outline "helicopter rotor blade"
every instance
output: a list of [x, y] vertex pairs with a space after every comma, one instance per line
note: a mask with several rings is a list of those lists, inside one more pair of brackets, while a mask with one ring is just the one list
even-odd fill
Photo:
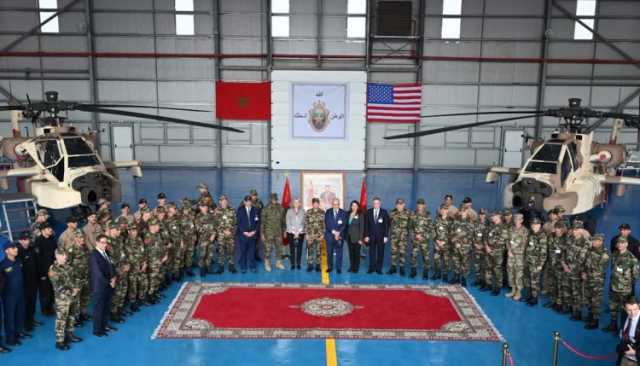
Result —
[[244, 133], [244, 131], [235, 128], [200, 122], [170, 117], [156, 115], [136, 112], [125, 111], [114, 109], [104, 108], [100, 108], [92, 106], [84, 106], [80, 105], [75, 109], [77, 110], [89, 112], [94, 112], [126, 116], [146, 119], [150, 119], [158, 121], [168, 122], [186, 125], [208, 128], [219, 129], [232, 132]]
[[20, 110], [24, 110], [27, 108], [23, 105], [10, 105], [6, 106], [0, 106], [0, 111], [5, 111]]
[[539, 113], [522, 116], [497, 119], [487, 121], [477, 122], [459, 125], [445, 127], [434, 129], [427, 130], [404, 134], [384, 137], [386, 140], [418, 137], [442, 133], [445, 132], [459, 130], [474, 127], [492, 124], [523, 119], [536, 117], [543, 114], [543, 112]]
[[448, 114], [424, 115], [420, 116], [423, 118], [440, 117], [456, 116], [479, 115], [505, 114], [510, 114], [541, 113], [544, 111], [536, 110], [516, 110], [512, 111], [498, 111], [476, 112], [450, 113]]
[[600, 127], [610, 118], [616, 119], [620, 119], [624, 120], [627, 127], [638, 128], [638, 125], [640, 125], [640, 117], [635, 115], [623, 113], [610, 112], [606, 112], [602, 114], [602, 120], [595, 123], [587, 127], [584, 131], [584, 133], [590, 133]]
[[78, 104], [77, 106], [87, 107], [87, 106], [91, 107], [104, 108], [139, 108], [152, 109], [171, 110], [184, 111], [197, 112], [201, 112], [212, 113], [212, 111], [208, 110], [195, 109], [185, 108], [163, 107], [148, 106], [138, 105], [116, 104]]

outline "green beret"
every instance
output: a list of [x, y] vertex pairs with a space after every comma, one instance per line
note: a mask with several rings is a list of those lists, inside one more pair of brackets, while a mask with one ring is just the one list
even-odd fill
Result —
[[422, 198], [418, 198], [416, 202], [416, 204], [421, 205], [419, 204], [423, 205], [426, 204], [425, 200]]
[[605, 238], [604, 234], [600, 233], [597, 233], [599, 234], [595, 234], [592, 238], [592, 242], [593, 240], [597, 240], [604, 241], [604, 236]]

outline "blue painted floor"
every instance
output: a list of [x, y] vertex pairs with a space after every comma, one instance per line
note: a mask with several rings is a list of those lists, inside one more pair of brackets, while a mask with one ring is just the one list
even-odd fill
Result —
[[[46, 318], [44, 326], [36, 329], [34, 337], [8, 355], [0, 355], [0, 365], [89, 365], [93, 366], [134, 365], [326, 365], [325, 340], [151, 340], [150, 337], [179, 288], [180, 284], [174, 284], [166, 292], [166, 298], [158, 305], [147, 307], [129, 318], [125, 324], [117, 325], [120, 330], [106, 338], [93, 338], [89, 324], [75, 332], [85, 341], [74, 345], [69, 352], [61, 352], [54, 349], [53, 318]], [[510, 345], [516, 365], [551, 365], [552, 333], [557, 330], [567, 340], [582, 350], [595, 354], [608, 354], [615, 348], [616, 338], [599, 330], [589, 331], [583, 329], [584, 323], [570, 321], [567, 316], [562, 316], [540, 306], [533, 308], [507, 299], [503, 296], [494, 297], [470, 287], [470, 292]], [[338, 365], [500, 365], [502, 344], [496, 342], [462, 342], [372, 341], [336, 340]], [[186, 176], [187, 170], [153, 171], [137, 182], [125, 179], [124, 194], [131, 202], [138, 197], [152, 198], [159, 191], [166, 191], [170, 199], [177, 199], [186, 194], [193, 196], [191, 185], [199, 179]], [[622, 221], [638, 226], [638, 219], [632, 203], [637, 201], [640, 190], [630, 190], [624, 198], [612, 198], [609, 206], [600, 216], [599, 228], [610, 238]], [[260, 270], [257, 274], [206, 276], [205, 281], [291, 282], [320, 283], [320, 273], [277, 271], [266, 274]], [[421, 280], [388, 275], [340, 274], [331, 275], [331, 283], [425, 283]], [[482, 181], [478, 179], [459, 179], [456, 187], [451, 187], [452, 180], [446, 179], [446, 186], [431, 185], [430, 190], [440, 197], [448, 191], [477, 192]], [[596, 362], [582, 360], [561, 348], [559, 365], [608, 365], [614, 362]], [[186, 180], [185, 191], [180, 191], [178, 182]], [[195, 169], [192, 174], [210, 174]], [[239, 173], [234, 179], [243, 179]], [[487, 202], [494, 198], [483, 197]], [[245, 181], [242, 186], [251, 185]], [[604, 316], [603, 323], [609, 319]]]

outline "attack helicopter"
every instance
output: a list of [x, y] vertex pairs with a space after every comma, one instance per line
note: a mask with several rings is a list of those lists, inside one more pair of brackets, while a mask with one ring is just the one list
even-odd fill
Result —
[[[490, 167], [485, 180], [489, 183], [495, 183], [501, 174], [511, 176], [511, 182], [506, 185], [503, 194], [504, 208], [541, 210], [548, 211], [557, 206], [562, 206], [568, 215], [582, 214], [606, 201], [609, 185], [616, 185], [621, 189], [626, 185], [640, 185], [640, 178], [624, 176], [618, 173], [618, 168], [625, 166], [630, 154], [623, 145], [619, 143], [620, 132], [623, 127], [640, 129], [640, 116], [622, 113], [600, 111], [582, 107], [580, 98], [570, 98], [567, 107], [542, 110], [519, 110], [476, 112], [444, 114], [421, 116], [430, 118], [439, 117], [491, 115], [507, 114], [513, 116], [484, 121], [444, 127], [385, 137], [385, 139], [413, 138], [469, 128], [543, 116], [556, 117], [560, 119], [559, 128], [546, 140], [534, 139], [530, 145], [531, 155], [520, 169], [503, 167]], [[614, 119], [608, 144], [594, 141], [594, 131], [608, 119]], [[597, 122], [589, 123], [588, 118], [597, 118]], [[623, 194], [623, 189], [617, 191]]]
[[[92, 206], [102, 199], [112, 202], [120, 201], [122, 195], [118, 169], [128, 168], [134, 177], [142, 177], [141, 162], [136, 160], [126, 161], [107, 161], [102, 159], [96, 149], [96, 137], [95, 132], [82, 133], [67, 121], [61, 112], [74, 111], [92, 112], [133, 117], [193, 126], [217, 129], [240, 133], [244, 131], [229, 127], [158, 115], [122, 110], [117, 108], [143, 108], [210, 113], [210, 111], [194, 109], [115, 104], [90, 104], [60, 101], [56, 91], [46, 91], [44, 101], [32, 102], [27, 95], [27, 102], [23, 104], [0, 106], [0, 111], [12, 111], [13, 137], [5, 137], [0, 142], [0, 148], [4, 158], [11, 162], [10, 169], [0, 170], [0, 187], [8, 190], [8, 178], [14, 177], [22, 181], [24, 192], [34, 196], [38, 205], [53, 209], [64, 209], [79, 206]], [[17, 123], [20, 118], [31, 119], [35, 133], [32, 137], [21, 136]]]

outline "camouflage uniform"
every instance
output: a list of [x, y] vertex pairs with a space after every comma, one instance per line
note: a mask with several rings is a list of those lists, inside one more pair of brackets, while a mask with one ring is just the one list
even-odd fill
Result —
[[567, 240], [567, 249], [564, 253], [564, 264], [568, 266], [569, 272], [565, 271], [565, 277], [563, 283], [563, 298], [567, 299], [572, 311], [573, 318], [582, 318], [579, 314], [582, 305], [584, 301], [582, 274], [584, 271], [584, 263], [589, 245], [588, 241], [582, 237], [577, 238], [570, 234]]
[[526, 244], [525, 255], [524, 287], [528, 290], [528, 297], [532, 299], [537, 299], [540, 292], [540, 284], [542, 268], [547, 260], [548, 248], [548, 236], [542, 229], [536, 233], [532, 231], [529, 236]]
[[184, 267], [189, 271], [193, 264], [193, 257], [195, 253], [195, 248], [197, 244], [197, 234], [194, 222], [194, 214], [191, 205], [191, 201], [187, 199], [183, 200], [183, 205], [181, 215], [181, 226], [182, 238], [185, 244], [184, 255], [182, 262]]
[[453, 265], [454, 277], [453, 282], [457, 284], [458, 280], [464, 286], [466, 286], [466, 278], [469, 274], [469, 266], [471, 258], [471, 249], [474, 232], [474, 227], [469, 216], [464, 217], [463, 218], [459, 212], [452, 224], [450, 232], [450, 240], [453, 253], [452, 261]]
[[523, 226], [519, 228], [513, 226], [510, 231], [510, 238], [507, 247], [508, 253], [507, 267], [508, 281], [512, 291], [506, 295], [509, 297], [513, 297], [516, 301], [520, 299], [520, 293], [523, 288], [524, 254], [528, 236], [528, 230]]
[[390, 226], [391, 246], [391, 271], [395, 270], [396, 264], [398, 264], [402, 274], [404, 274], [405, 261], [406, 257], [406, 249], [408, 242], [408, 231], [410, 218], [412, 213], [406, 208], [401, 211], [395, 208], [389, 213], [391, 228]]
[[182, 266], [182, 259], [184, 255], [184, 244], [182, 234], [182, 221], [180, 216], [177, 213], [170, 216], [168, 215], [165, 222], [165, 229], [169, 236], [169, 240], [167, 244], [168, 250], [168, 263], [167, 261], [168, 272], [175, 277], [179, 276]]
[[[126, 242], [127, 255], [131, 264], [128, 279], [128, 297], [131, 304], [134, 304], [138, 301], [143, 299], [147, 292], [146, 267], [143, 271], [143, 265], [147, 262], [146, 253], [146, 248], [139, 233], [135, 236], [128, 235]], [[137, 229], [136, 223], [130, 223], [127, 230]]]
[[548, 305], [555, 305], [558, 309], [562, 306], [568, 303], [569, 299], [563, 297], [562, 287], [564, 282], [565, 275], [562, 264], [565, 253], [567, 250], [567, 239], [566, 235], [557, 236], [555, 233], [549, 238], [548, 253], [548, 257], [547, 262], [549, 266], [550, 283], [547, 295], [549, 296], [550, 304]]
[[[596, 324], [592, 324], [591, 329], [597, 328], [601, 312], [601, 307], [603, 296], [607, 266], [609, 259], [609, 255], [603, 242], [599, 248], [591, 247], [587, 252], [584, 266], [585, 278], [585, 297], [589, 305], [590, 321]], [[604, 241], [603, 235], [597, 235], [591, 240], [599, 240]]]
[[622, 307], [626, 297], [632, 294], [632, 286], [634, 282], [638, 277], [639, 273], [638, 262], [631, 252], [627, 250], [623, 254], [618, 251], [615, 251], [612, 256], [611, 267], [611, 275], [609, 295], [609, 304], [610, 316], [612, 324], [617, 324], [618, 320], [618, 313]]
[[448, 242], [450, 222], [448, 217], [443, 217], [439, 215], [434, 222], [434, 254], [433, 258], [434, 266], [434, 274], [432, 278], [433, 280], [441, 275], [444, 280], [447, 276], [450, 260], [448, 248]]
[[196, 217], [194, 222], [198, 236], [198, 266], [206, 271], [212, 262], [214, 246], [212, 236], [215, 236], [216, 224], [214, 215], [208, 210], [206, 214], [200, 213]]
[[[544, 296], [549, 293], [551, 289], [553, 280], [553, 269], [549, 261], [546, 261], [543, 267], [542, 280], [542, 288], [541, 292]], [[558, 220], [553, 220], [545, 222], [542, 229], [547, 235], [550, 241], [553, 234], [555, 224]], [[548, 256], [552, 253], [548, 253]]]
[[503, 274], [504, 252], [510, 239], [510, 230], [507, 224], [502, 224], [496, 225], [492, 225], [485, 236], [485, 250], [489, 251], [486, 255], [486, 262], [485, 283], [488, 287], [492, 287], [494, 294], [498, 294], [503, 282]]
[[306, 233], [307, 245], [307, 259], [308, 271], [311, 266], [315, 264], [318, 271], [320, 267], [321, 246], [323, 241], [323, 237], [325, 229], [324, 219], [325, 211], [320, 208], [311, 208], [305, 212], [305, 220], [304, 225]]
[[123, 310], [128, 288], [128, 269], [129, 263], [125, 247], [124, 237], [121, 235], [115, 238], [109, 236], [110, 253], [117, 278], [111, 304], [111, 312], [114, 317], [120, 317]]
[[[155, 296], [157, 293], [163, 280], [162, 265], [165, 254], [164, 244], [159, 232], [155, 234], [150, 231], [145, 232], [143, 240], [147, 251], [148, 267], [148, 295]], [[151, 219], [148, 226], [150, 226], [158, 224], [157, 219]]]
[[217, 225], [216, 230], [216, 236], [218, 240], [218, 262], [221, 268], [218, 272], [222, 272], [226, 263], [228, 263], [230, 270], [235, 271], [235, 243], [236, 221], [236, 214], [234, 209], [230, 207], [224, 208], [218, 207], [214, 214]]
[[[90, 285], [89, 256], [90, 254], [86, 244], [79, 245], [74, 243], [67, 248], [63, 249], [67, 256], [67, 265], [72, 268], [72, 272], [79, 290], [78, 296], [76, 296], [75, 317], [77, 318], [80, 313], [86, 313], [90, 302]], [[75, 236], [84, 238], [84, 233], [80, 230], [76, 230]]]
[[476, 281], [475, 285], [484, 285], [484, 274], [486, 271], [485, 267], [486, 265], [486, 253], [484, 249], [484, 238], [488, 227], [487, 222], [479, 220], [474, 223], [474, 229], [472, 255], [474, 274]]
[[[274, 204], [270, 203], [267, 207], [263, 208], [260, 212], [261, 217], [260, 220], [261, 222], [260, 233], [263, 238], [264, 246], [264, 261], [265, 269], [270, 270], [271, 254], [275, 246], [276, 266], [281, 269], [285, 268], [282, 266], [283, 244], [283, 235], [286, 229], [285, 214], [284, 208], [278, 203]], [[277, 196], [274, 197], [277, 201]]]
[[75, 297], [78, 296], [74, 293], [78, 288], [78, 284], [73, 269], [70, 264], [61, 265], [55, 262], [49, 269], [49, 278], [53, 286], [55, 297], [56, 316], [55, 327], [56, 343], [64, 343], [66, 339], [74, 330], [75, 318], [77, 301]]
[[429, 241], [433, 234], [433, 225], [430, 213], [425, 210], [421, 211], [415, 210], [410, 217], [410, 227], [413, 235], [412, 246], [413, 244], [411, 259], [411, 266], [413, 271], [417, 266], [417, 259], [419, 252], [423, 262], [423, 276], [426, 280], [430, 267], [430, 254]]

